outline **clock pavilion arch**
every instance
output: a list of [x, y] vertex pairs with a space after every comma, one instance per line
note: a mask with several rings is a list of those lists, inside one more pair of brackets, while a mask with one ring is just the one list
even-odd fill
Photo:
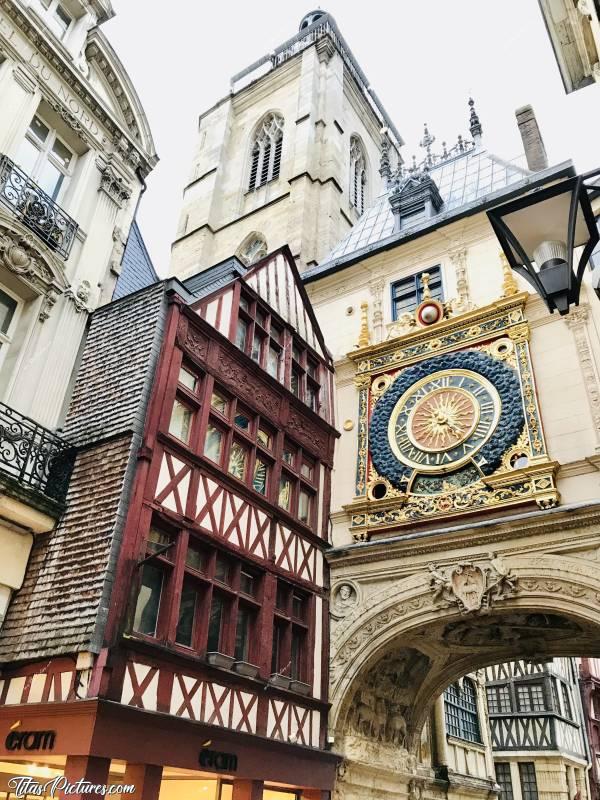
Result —
[[495, 157], [483, 144], [481, 122], [470, 100], [470, 137], [438, 156], [432, 151], [433, 137], [425, 130], [423, 165], [394, 173], [386, 163], [387, 144], [383, 139], [381, 171], [389, 184], [325, 261], [303, 277], [335, 359], [338, 425], [344, 432], [338, 444], [332, 495], [333, 548], [329, 555], [332, 591], [331, 742], [347, 761], [337, 791], [350, 800], [375, 791], [379, 798], [497, 793], [491, 762], [468, 774], [456, 768], [444, 722], [443, 690], [465, 675], [499, 662], [593, 655], [598, 645], [598, 444], [599, 311], [590, 287], [585, 284], [581, 304], [566, 321], [549, 316], [538, 297], [529, 295], [502, 260], [484, 209], [574, 172], [570, 161], [550, 168], [539, 160], [544, 148], [535, 123], [527, 154], [530, 168]]

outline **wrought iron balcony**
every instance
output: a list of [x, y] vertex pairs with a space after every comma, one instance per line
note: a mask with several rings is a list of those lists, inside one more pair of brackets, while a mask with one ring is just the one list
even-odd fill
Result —
[[68, 259], [78, 227], [74, 220], [67, 214], [34, 182], [10, 159], [5, 155], [0, 155], [0, 201], [9, 208], [51, 249], [64, 259]]
[[2, 472], [17, 482], [20, 488], [31, 488], [60, 503], [65, 499], [75, 457], [75, 449], [60, 437], [3, 403], [0, 403], [0, 479]]

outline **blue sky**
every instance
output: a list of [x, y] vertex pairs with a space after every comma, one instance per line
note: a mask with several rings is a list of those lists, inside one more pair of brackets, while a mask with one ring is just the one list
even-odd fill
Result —
[[[534, 107], [552, 164], [571, 157], [580, 171], [600, 166], [600, 84], [590, 86], [566, 96], [537, 0], [417, 0], [371, 0], [367, 3], [350, 0], [331, 0], [322, 7], [333, 14], [347, 42], [407, 144], [403, 150], [405, 161], [417, 152], [425, 121], [438, 141], [454, 142], [458, 133], [468, 132], [468, 97], [472, 93], [484, 130], [484, 145], [507, 160], [518, 156], [522, 149], [513, 110], [529, 102]], [[169, 274], [169, 253], [178, 218], [182, 188], [186, 182], [199, 113], [227, 93], [231, 76], [296, 33], [301, 18], [310, 8], [304, 0], [264, 0], [209, 3], [196, 0], [172, 0], [168, 3], [144, 3], [144, 13], [140, 14], [141, 0], [112, 0], [117, 16], [103, 28], [130, 74], [147, 113], [161, 161], [148, 180], [148, 190], [142, 202], [138, 220], [159, 274]], [[152, 6], [161, 12], [147, 12]]]

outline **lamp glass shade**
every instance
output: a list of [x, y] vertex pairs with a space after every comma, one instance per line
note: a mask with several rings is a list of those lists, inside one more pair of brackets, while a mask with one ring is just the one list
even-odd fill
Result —
[[[553, 196], [537, 200], [535, 193], [530, 196], [530, 203], [509, 213], [502, 215], [503, 222], [517, 240], [531, 262], [536, 262], [535, 253], [544, 242], [553, 242], [562, 243], [567, 249], [570, 211], [574, 186], [573, 181], [566, 181], [566, 186], [563, 191]], [[590, 232], [581, 202], [578, 197], [575, 225], [574, 247], [585, 245], [590, 237]], [[508, 243], [514, 263], [522, 265], [523, 261], [509, 241]]]

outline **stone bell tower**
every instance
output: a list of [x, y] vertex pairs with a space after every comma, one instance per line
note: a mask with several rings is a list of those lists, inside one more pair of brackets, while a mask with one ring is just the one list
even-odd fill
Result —
[[172, 253], [172, 272], [181, 277], [205, 268], [235, 253], [247, 264], [287, 242], [301, 270], [316, 265], [348, 231], [381, 190], [380, 151], [383, 138], [395, 165], [402, 140], [330, 15], [318, 9], [303, 17], [298, 34], [233, 77], [230, 94], [200, 115], [198, 136]]

